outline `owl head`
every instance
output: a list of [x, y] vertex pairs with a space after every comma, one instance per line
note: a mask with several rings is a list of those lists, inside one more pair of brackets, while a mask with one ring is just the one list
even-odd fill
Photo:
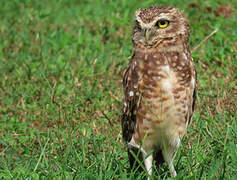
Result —
[[135, 14], [135, 24], [133, 34], [133, 40], [134, 44], [138, 44], [151, 47], [156, 46], [160, 43], [165, 42], [176, 42], [178, 38], [184, 41], [187, 41], [189, 36], [189, 24], [187, 20], [181, 12], [176, 8], [169, 6], [170, 7], [160, 6], [153, 6], [149, 8], [138, 9]]

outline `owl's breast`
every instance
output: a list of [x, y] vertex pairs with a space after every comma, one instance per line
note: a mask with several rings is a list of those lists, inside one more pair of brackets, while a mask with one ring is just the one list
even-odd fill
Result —
[[[141, 99], [139, 108], [137, 112], [137, 117], [138, 121], [137, 126], [137, 134], [135, 134], [135, 138], [140, 139], [144, 138], [145, 136], [153, 142], [152, 139], [156, 142], [161, 142], [162, 137], [166, 137], [171, 143], [177, 139], [177, 137], [181, 137], [185, 134], [187, 126], [187, 118], [191, 101], [189, 99], [192, 93], [192, 89], [190, 84], [191, 80], [183, 77], [182, 72], [180, 71], [167, 61], [162, 62], [150, 61], [152, 62], [141, 61], [140, 66], [139, 80], [138, 83], [140, 92], [142, 97]], [[171, 133], [174, 136], [170, 137]], [[160, 64], [155, 66], [158, 62]]]
[[[177, 73], [168, 65], [164, 65], [159, 67], [156, 72], [149, 69], [147, 77], [146, 74], [142, 79], [139, 84], [139, 87], [141, 91], [142, 97], [142, 106], [150, 111], [151, 111], [150, 116], [152, 120], [152, 121], [157, 123], [157, 125], [164, 124], [175, 111], [179, 102], [180, 98], [179, 93], [180, 95], [180, 92], [176, 92], [178, 88], [182, 87], [179, 84], [179, 79], [180, 79]], [[186, 89], [181, 88], [180, 91], [183, 90], [183, 91]]]

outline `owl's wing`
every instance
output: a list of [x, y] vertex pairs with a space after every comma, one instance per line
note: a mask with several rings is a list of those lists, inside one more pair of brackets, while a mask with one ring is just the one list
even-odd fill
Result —
[[188, 124], [190, 124], [193, 114], [196, 102], [197, 92], [197, 78], [196, 71], [193, 61], [192, 64], [193, 62], [192, 66], [194, 73], [193, 79], [194, 77], [193, 86], [193, 90], [191, 90], [192, 92], [190, 99], [191, 99], [189, 110], [189, 115], [186, 120], [187, 122], [188, 120]]
[[195, 74], [195, 78], [194, 76], [195, 80], [195, 83], [192, 97], [191, 108], [191, 112], [189, 116], [188, 123], [189, 125], [191, 121], [191, 120], [194, 110], [196, 102], [197, 92], [197, 81], [196, 72]]
[[122, 132], [123, 138], [126, 142], [130, 141], [134, 132], [134, 130], [136, 123], [136, 111], [138, 107], [139, 97], [140, 95], [138, 87], [138, 74], [136, 70], [136, 63], [134, 59], [130, 61], [129, 67], [125, 70], [123, 78], [124, 100], [123, 98], [123, 111], [121, 119], [122, 127]]

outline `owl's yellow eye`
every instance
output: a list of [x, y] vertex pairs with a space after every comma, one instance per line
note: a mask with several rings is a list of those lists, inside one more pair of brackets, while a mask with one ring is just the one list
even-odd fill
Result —
[[165, 28], [169, 25], [169, 21], [165, 20], [161, 20], [157, 22], [157, 26], [160, 28]]

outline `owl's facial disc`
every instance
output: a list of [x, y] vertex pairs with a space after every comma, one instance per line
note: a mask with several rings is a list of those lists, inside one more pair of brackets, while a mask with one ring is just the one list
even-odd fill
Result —
[[139, 9], [137, 10], [135, 16], [135, 24], [133, 34], [133, 41], [135, 44], [139, 44], [146, 47], [152, 48], [156, 48], [160, 44], [164, 46], [171, 44], [175, 44], [180, 43], [176, 40], [179, 39], [186, 42], [189, 36], [189, 23], [181, 12], [177, 9], [173, 7], [153, 6], [149, 8]]
[[153, 21], [149, 23], [145, 23], [140, 20], [141, 19], [136, 19], [135, 26], [136, 31], [135, 36], [137, 37], [136, 40], [141, 43], [149, 46], [152, 45], [156, 44], [159, 38], [160, 40], [163, 33], [164, 34], [166, 28], [169, 28], [170, 22], [167, 18], [163, 18], [163, 17], [161, 18], [157, 18]]

